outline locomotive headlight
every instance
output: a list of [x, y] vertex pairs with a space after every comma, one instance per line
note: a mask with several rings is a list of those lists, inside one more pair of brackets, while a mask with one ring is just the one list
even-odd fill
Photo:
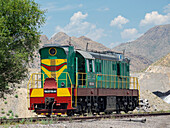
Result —
[[55, 48], [50, 48], [49, 50], [49, 54], [52, 56], [56, 55], [57, 51]]

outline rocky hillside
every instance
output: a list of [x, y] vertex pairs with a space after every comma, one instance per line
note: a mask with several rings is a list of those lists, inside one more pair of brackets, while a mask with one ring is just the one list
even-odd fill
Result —
[[163, 57], [159, 60], [154, 63], [153, 62], [153, 66], [159, 66], [170, 67], [170, 50], [169, 53], [165, 56]]
[[80, 49], [85, 50], [86, 48], [87, 42], [88, 44], [88, 50], [92, 50], [101, 51], [110, 50], [110, 49], [101, 44], [97, 42], [93, 41], [90, 39], [84, 36], [82, 36], [78, 38], [74, 37], [70, 37], [66, 34], [62, 32], [60, 32], [56, 34], [48, 41], [52, 44], [66, 45], [70, 44], [69, 43], [71, 39], [71, 45], [73, 45], [76, 49]]
[[166, 25], [162, 25], [154, 27], [148, 30], [146, 33], [136, 40], [131, 42], [121, 44], [113, 49], [113, 50], [117, 50], [122, 51], [124, 49], [126, 49], [127, 52], [130, 52], [135, 55], [140, 55], [145, 57], [154, 62], [164, 56], [170, 52], [170, 24]]
[[[71, 45], [72, 45], [77, 49], [79, 49], [86, 50], [86, 46], [88, 42], [88, 50], [99, 51], [103, 51], [112, 50], [101, 44], [90, 39], [84, 36], [78, 37], [71, 37], [66, 34], [62, 32], [60, 32], [56, 34], [49, 40], [46, 36], [47, 35], [41, 35], [40, 40], [41, 40], [40, 45], [41, 48], [44, 44], [58, 44], [62, 46], [63, 45], [69, 45], [70, 39], [71, 41]], [[125, 56], [131, 59], [131, 65], [130, 67], [132, 71], [138, 71], [143, 69], [149, 66], [149, 65], [153, 62], [148, 59], [140, 55], [135, 55], [132, 53], [129, 52], [125, 54]], [[30, 66], [34, 68], [38, 68], [40, 67], [39, 62], [39, 56], [37, 51], [35, 54], [36, 56], [34, 62], [34, 63]], [[121, 52], [123, 51], [118, 51]]]
[[140, 71], [147, 68], [151, 63], [152, 65], [152, 61], [151, 61], [148, 59], [140, 55], [135, 55], [129, 52], [124, 55], [129, 58], [130, 58], [131, 62], [129, 63], [131, 64], [130, 67], [130, 71], [134, 72], [139, 71]]
[[169, 63], [170, 65], [170, 60], [169, 58], [170, 54], [167, 55], [163, 57], [162, 58], [151, 65], [144, 71], [146, 72], [132, 74], [133, 76], [137, 76], [139, 79], [140, 88], [143, 90], [150, 90], [152, 92], [156, 92], [158, 91], [163, 93], [169, 91], [170, 89], [170, 70]]

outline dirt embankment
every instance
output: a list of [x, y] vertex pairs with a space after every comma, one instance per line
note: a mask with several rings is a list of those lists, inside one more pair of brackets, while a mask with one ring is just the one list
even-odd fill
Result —
[[4, 98], [0, 98], [0, 104], [1, 102], [0, 109], [0, 117], [12, 118], [17, 117], [32, 117], [36, 115], [32, 112], [33, 111], [28, 110], [27, 93], [27, 89], [25, 88], [21, 88], [19, 89], [15, 89], [17, 90], [12, 93], [14, 94], [6, 94], [5, 93]]

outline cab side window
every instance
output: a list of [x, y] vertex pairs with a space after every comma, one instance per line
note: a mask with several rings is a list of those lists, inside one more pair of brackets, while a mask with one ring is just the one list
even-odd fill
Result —
[[94, 61], [89, 59], [87, 61], [87, 71], [90, 72], [95, 72]]
[[92, 60], [89, 60], [89, 72], [92, 72]]

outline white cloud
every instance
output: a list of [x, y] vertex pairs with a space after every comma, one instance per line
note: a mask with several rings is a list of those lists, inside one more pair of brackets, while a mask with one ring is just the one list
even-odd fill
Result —
[[153, 11], [150, 13], [146, 13], [145, 18], [144, 19], [140, 21], [140, 26], [153, 25], [157, 25], [166, 24], [170, 23], [170, 13], [166, 14], [167, 15], [162, 15], [157, 12], [157, 11]]
[[166, 13], [170, 13], [170, 4], [168, 4], [168, 5], [164, 7], [164, 12]]
[[120, 15], [119, 16], [115, 18], [111, 21], [110, 26], [119, 26], [117, 27], [122, 28], [122, 24], [123, 25], [129, 22], [129, 20], [125, 18]]
[[87, 19], [85, 18], [89, 15], [87, 13], [83, 15], [82, 12], [78, 11], [80, 12], [74, 13], [74, 14], [70, 19], [71, 22], [80, 22], [80, 20]]
[[57, 32], [55, 33], [60, 32], [62, 32], [60, 31], [67, 33], [68, 35], [75, 36], [82, 36], [84, 35], [89, 37], [94, 40], [96, 40], [102, 37], [103, 36], [105, 36], [104, 31], [104, 30], [100, 28], [96, 28], [96, 25], [86, 21], [83, 21], [87, 18], [88, 14], [87, 13], [85, 14], [81, 14], [83, 13], [79, 11], [79, 12], [72, 14], [74, 15], [70, 18], [70, 22], [67, 25], [63, 27], [57, 26], [55, 30]]
[[106, 34], [104, 34], [104, 29], [98, 28], [100, 29], [94, 29], [87, 34], [86, 36], [94, 40], [97, 40], [104, 36], [106, 36]]
[[137, 38], [142, 34], [139, 34], [137, 30], [134, 28], [130, 28], [132, 29], [125, 29], [122, 33], [121, 31], [121, 36], [124, 40], [125, 39], [133, 40]]

